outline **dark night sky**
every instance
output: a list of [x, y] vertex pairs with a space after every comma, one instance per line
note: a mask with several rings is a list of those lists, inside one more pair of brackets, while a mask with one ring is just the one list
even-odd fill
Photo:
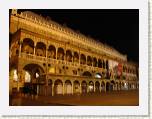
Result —
[[[123, 54], [127, 54], [128, 58], [128, 60], [130, 60], [134, 61], [138, 63], [139, 61], [139, 13], [138, 9], [134, 10], [125, 9], [123, 10], [120, 9], [116, 10], [102, 10], [104, 9], [98, 10], [48, 10], [40, 10], [32, 9], [34, 10], [29, 10], [41, 15], [45, 17], [49, 16], [52, 20], [57, 22], [60, 24], [65, 24], [70, 28], [83, 34], [87, 36], [89, 35], [91, 37], [109, 45], [113, 47]], [[19, 10], [19, 12], [22, 11], [26, 11], [24, 10]]]

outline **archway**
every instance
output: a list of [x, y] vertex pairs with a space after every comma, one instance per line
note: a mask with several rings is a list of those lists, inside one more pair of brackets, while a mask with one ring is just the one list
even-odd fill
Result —
[[48, 51], [48, 56], [46, 57], [51, 58], [55, 59], [56, 57], [56, 50], [55, 46], [51, 45], [50, 44]]
[[105, 91], [105, 83], [103, 81], [101, 84], [101, 91]]
[[100, 58], [98, 61], [98, 67], [101, 68], [102, 68], [102, 62]]
[[106, 84], [106, 91], [110, 91], [110, 83], [108, 81]]
[[87, 59], [87, 64], [88, 66], [92, 66], [92, 60], [91, 56], [88, 56]]
[[85, 71], [82, 75], [83, 76], [92, 77], [92, 75], [89, 71]]
[[91, 81], [90, 80], [88, 88], [90, 93], [94, 92], [94, 83]]
[[87, 85], [86, 81], [82, 81], [82, 85], [81, 83], [82, 89], [82, 94], [87, 94]]
[[73, 89], [74, 87], [73, 92], [75, 94], [79, 94], [81, 89], [80, 90], [80, 85], [79, 81], [75, 80], [73, 86], [74, 84]]
[[74, 61], [75, 63], [79, 63], [79, 54], [76, 52], [74, 52]]
[[23, 75], [24, 79], [24, 83], [23, 92], [26, 93], [36, 94], [43, 95], [45, 94], [44, 83], [45, 85], [45, 79], [41, 79], [39, 78], [44, 72], [43, 68], [39, 65], [37, 64], [28, 64], [24, 66], [23, 71], [24, 77]]
[[42, 42], [38, 42], [36, 46], [36, 54], [37, 56], [41, 56], [45, 57], [46, 55], [46, 45]]
[[98, 65], [97, 60], [94, 56], [93, 61], [93, 66], [96, 67], [97, 67], [97, 63]]
[[97, 80], [95, 83], [95, 92], [99, 93], [100, 91], [100, 84]]
[[112, 80], [110, 83], [110, 91], [115, 90], [115, 82]]
[[72, 89], [73, 91], [72, 87], [72, 84], [70, 80], [66, 80], [65, 83], [65, 94], [72, 94]]
[[58, 47], [57, 55], [57, 59], [60, 60], [64, 60], [64, 54], [65, 56], [64, 51], [64, 49], [60, 47], [59, 49]]
[[72, 52], [69, 50], [67, 50], [66, 53], [66, 60], [70, 62], [72, 62]]
[[33, 40], [29, 38], [27, 38], [23, 39], [23, 41], [21, 51], [22, 52], [29, 54], [34, 54], [34, 44]]
[[59, 79], [57, 79], [54, 84], [54, 94], [58, 94], [56, 95], [60, 94], [63, 94], [63, 84], [61, 80]]
[[86, 64], [86, 56], [83, 54], [81, 54], [80, 60], [80, 64]]

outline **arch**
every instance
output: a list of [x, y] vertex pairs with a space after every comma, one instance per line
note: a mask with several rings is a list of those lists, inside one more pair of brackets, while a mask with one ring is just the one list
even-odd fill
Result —
[[102, 63], [101, 59], [98, 59], [98, 67], [101, 68], [102, 68]]
[[105, 63], [105, 67], [108, 71], [109, 67], [109, 64], [107, 59]]
[[96, 67], [97, 67], [97, 63], [98, 65], [97, 60], [94, 56], [93, 61], [93, 66]]
[[92, 77], [92, 74], [88, 71], [84, 71], [86, 72], [83, 72], [82, 76]]
[[66, 53], [66, 60], [70, 62], [72, 62], [72, 54], [71, 50], [67, 50]]
[[119, 90], [119, 83], [117, 81], [115, 84], [116, 89], [115, 87], [115, 90]]
[[86, 94], [87, 92], [87, 82], [86, 81], [82, 81], [81, 85], [82, 87], [82, 94]]
[[124, 90], [124, 82], [121, 82], [121, 90]]
[[63, 82], [59, 79], [57, 79], [54, 83], [54, 94], [63, 94]]
[[106, 82], [106, 91], [110, 91], [110, 83], [108, 82]]
[[34, 54], [34, 41], [32, 39], [28, 38], [24, 38], [22, 43], [21, 52], [22, 52], [29, 54]]
[[73, 93], [75, 94], [79, 94], [81, 89], [80, 90], [80, 85], [79, 81], [75, 80], [73, 84]]
[[74, 52], [74, 61], [75, 63], [79, 63], [79, 54], [76, 52]]
[[57, 59], [62, 60], [64, 60], [64, 49], [60, 47], [59, 49], [58, 47], [57, 55]]
[[66, 95], [67, 94], [72, 94], [72, 89], [73, 91], [72, 86], [72, 84], [70, 80], [66, 80], [65, 83], [65, 91], [64, 89]]
[[92, 66], [92, 60], [91, 56], [87, 56], [87, 64], [88, 66]]
[[101, 86], [101, 91], [105, 91], [105, 82], [102, 81]]
[[86, 56], [83, 54], [81, 54], [80, 59], [80, 64], [86, 64]]
[[37, 56], [41, 56], [45, 57], [46, 55], [46, 45], [42, 42], [37, 42], [36, 47], [36, 54]]
[[36, 73], [38, 73], [40, 75], [44, 73], [45, 71], [40, 65], [31, 63], [26, 65], [23, 67], [23, 70], [27, 71], [31, 74], [31, 78], [38, 78], [36, 77]]
[[94, 87], [95, 89], [93, 81], [90, 81], [88, 85], [88, 90], [90, 93], [94, 92]]
[[56, 57], [56, 50], [55, 46], [51, 45], [50, 45], [48, 49], [48, 56], [46, 57], [51, 58], [55, 59]]
[[115, 86], [115, 81], [113, 79], [110, 83], [110, 88], [111, 92], [113, 89], [114, 91], [116, 87]]
[[95, 84], [95, 92], [99, 93], [100, 91], [100, 85], [99, 81], [96, 81]]
[[106, 69], [105, 68], [105, 61], [103, 59], [102, 64], [102, 68]]
[[[28, 64], [23, 67], [23, 71], [24, 77], [23, 75], [24, 80], [23, 78], [24, 82], [24, 86], [23, 89], [26, 89], [23, 91], [27, 93], [33, 94], [31, 93], [35, 94], [44, 95], [45, 89], [44, 90], [45, 79], [41, 78], [42, 79], [38, 78], [44, 73], [44, 70], [40, 65], [31, 63], [32, 64]], [[26, 90], [27, 90], [29, 91], [27, 92], [25, 91]], [[39, 85], [40, 84], [42, 85]]]

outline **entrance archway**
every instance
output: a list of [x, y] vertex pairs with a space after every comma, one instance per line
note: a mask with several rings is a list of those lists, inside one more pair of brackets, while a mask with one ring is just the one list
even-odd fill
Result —
[[82, 89], [82, 94], [86, 94], [87, 92], [87, 85], [86, 81], [82, 81], [82, 85], [81, 83]]
[[110, 83], [108, 81], [106, 84], [106, 91], [110, 91]]
[[100, 91], [100, 84], [97, 80], [95, 83], [95, 92], [99, 93]]
[[89, 91], [90, 93], [94, 92], [94, 84], [91, 80], [89, 83], [88, 89], [89, 87]]
[[59, 79], [57, 79], [54, 84], [54, 94], [63, 94], [63, 84], [61, 80]]
[[39, 79], [39, 78], [44, 72], [43, 68], [39, 65], [37, 64], [28, 64], [24, 66], [23, 70], [24, 74], [23, 72], [24, 76], [23, 75], [24, 79], [21, 80], [24, 80], [24, 84], [23, 91], [25, 93], [36, 94], [43, 95], [45, 94], [45, 90], [44, 86], [45, 82], [45, 79]]
[[74, 87], [73, 92], [75, 94], [79, 94], [80, 92], [80, 85], [79, 81], [75, 80], [77, 81], [74, 81], [74, 82], [73, 86], [74, 84], [73, 89]]
[[101, 91], [105, 91], [105, 83], [103, 81], [101, 84]]
[[66, 80], [65, 83], [65, 94], [72, 94], [72, 84], [70, 80]]

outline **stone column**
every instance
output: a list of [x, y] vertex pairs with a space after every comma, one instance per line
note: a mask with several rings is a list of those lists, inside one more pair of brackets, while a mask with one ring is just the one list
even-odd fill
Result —
[[105, 82], [105, 86], [104, 89], [105, 87], [104, 91], [106, 92], [106, 84]]
[[80, 94], [82, 94], [82, 87], [80, 82]]
[[79, 64], [80, 66], [81, 55], [79, 52]]
[[95, 81], [94, 84], [94, 93], [96, 91], [95, 88]]
[[52, 96], [54, 96], [54, 82], [52, 82]]
[[56, 48], [56, 59], [57, 61], [57, 57], [58, 53], [57, 55], [58, 48]]
[[74, 85], [72, 81], [72, 94], [73, 96]]
[[21, 57], [21, 52], [22, 46], [22, 42], [20, 40], [19, 47], [19, 57]]
[[36, 53], [36, 42], [34, 42], [34, 56]]
[[87, 64], [87, 57], [89, 56], [86, 56], [86, 66]]
[[100, 93], [102, 89], [101, 86], [101, 85], [100, 83], [99, 89]]
[[62, 92], [64, 96], [65, 92], [65, 82], [63, 82], [63, 92]]

